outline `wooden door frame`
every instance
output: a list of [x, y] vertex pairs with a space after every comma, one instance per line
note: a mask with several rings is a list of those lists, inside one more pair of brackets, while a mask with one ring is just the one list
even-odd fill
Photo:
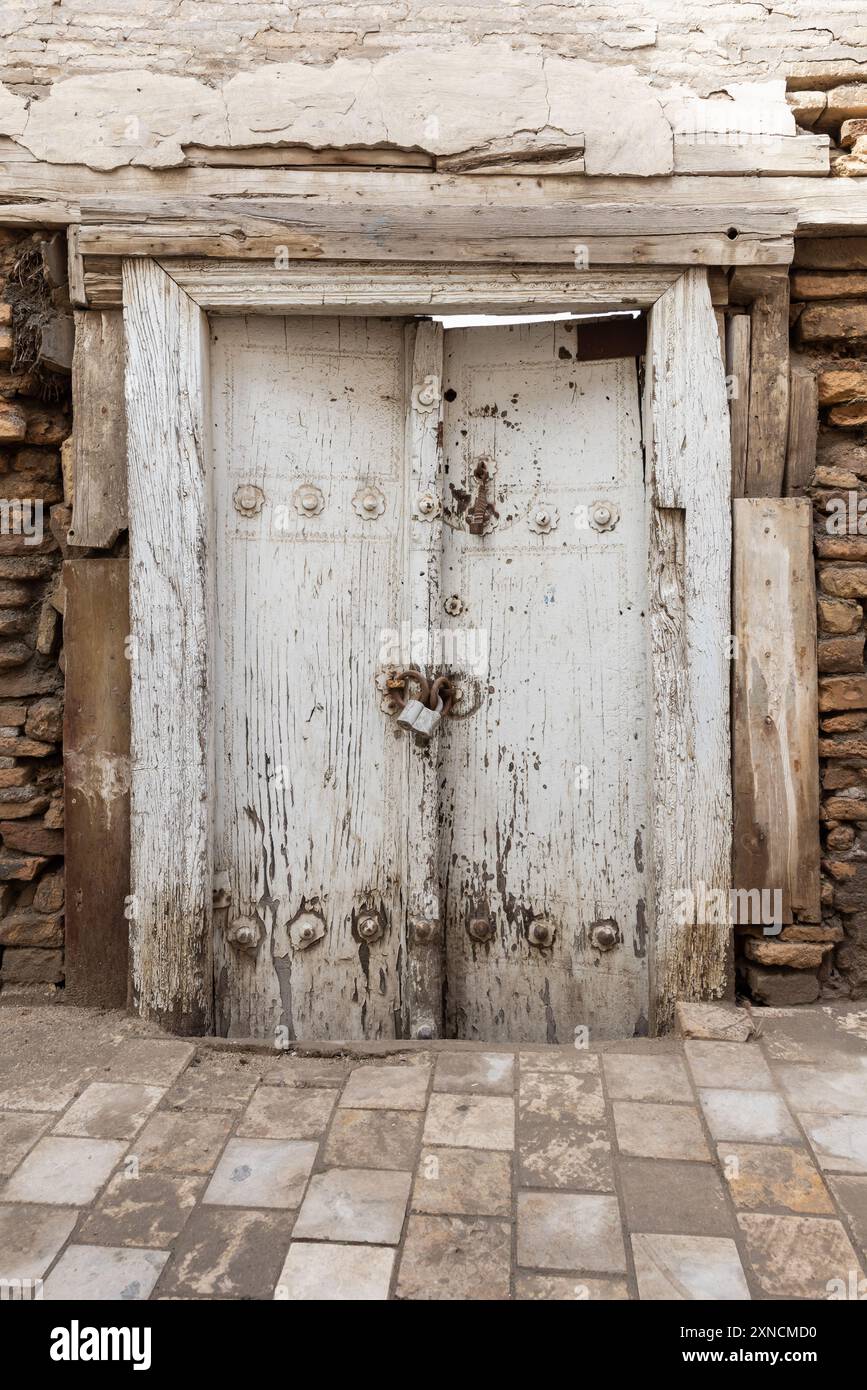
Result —
[[464, 311], [537, 312], [641, 308], [649, 310], [644, 416], [648, 525], [649, 621], [648, 660], [649, 843], [644, 846], [648, 883], [647, 918], [652, 1032], [669, 1027], [676, 999], [723, 996], [730, 980], [731, 934], [727, 921], [696, 921], [705, 887], [729, 894], [731, 842], [730, 666], [731, 466], [725, 381], [707, 271], [702, 267], [598, 268], [591, 272], [537, 266], [463, 266], [432, 270], [429, 264], [301, 263], [277, 270], [271, 262], [163, 260], [142, 256], [123, 260], [129, 489], [132, 672], [130, 941], [133, 1002], [142, 1014], [179, 1033], [204, 1033], [213, 1029], [212, 820], [214, 797], [211, 624], [214, 556], [213, 518], [209, 498], [208, 314], [345, 313], [409, 315]]

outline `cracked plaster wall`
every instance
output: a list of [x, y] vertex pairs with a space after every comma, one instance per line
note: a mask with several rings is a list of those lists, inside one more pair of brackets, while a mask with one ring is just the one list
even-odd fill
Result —
[[636, 0], [600, 4], [587, 0], [489, 0], [484, 4], [466, 0], [392, 0], [382, 4], [345, 0], [318, 4], [303, 0], [54, 0], [5, 0], [0, 5], [0, 80], [27, 90], [70, 76], [143, 68], [167, 75], [200, 77], [212, 83], [268, 63], [297, 59], [320, 64], [341, 56], [374, 58], [400, 50], [428, 55], [468, 43], [502, 40], [517, 49], [537, 49], [607, 65], [631, 64], [655, 83], [667, 86], [684, 81], [705, 96], [727, 81], [773, 76], [802, 78], [801, 86], [854, 74], [867, 62], [867, 13], [862, 0], [788, 0], [784, 3], [755, 3], [749, 0]]

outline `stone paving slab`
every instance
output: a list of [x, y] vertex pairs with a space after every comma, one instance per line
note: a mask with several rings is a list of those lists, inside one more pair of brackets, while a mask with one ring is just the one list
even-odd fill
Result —
[[825, 1299], [851, 1296], [867, 1269], [867, 1010], [767, 1010], [760, 1038], [742, 1042], [670, 1038], [573, 1047], [509, 1048], [467, 1044], [324, 1045], [286, 1054], [234, 1043], [172, 1039], [121, 1015], [0, 1009], [0, 1278], [43, 1279], [45, 1298], [500, 1301]]

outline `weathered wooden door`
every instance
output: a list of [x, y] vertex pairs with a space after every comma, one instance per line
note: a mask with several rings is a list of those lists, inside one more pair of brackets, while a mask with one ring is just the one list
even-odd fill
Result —
[[403, 855], [405, 765], [408, 753], [381, 712], [373, 679], [383, 630], [393, 625], [403, 581], [406, 398], [404, 324], [391, 319], [262, 317], [214, 320], [211, 357], [216, 559], [215, 990], [217, 1032], [265, 1037], [282, 1024], [293, 1037], [330, 1038], [394, 1037], [402, 1028]]
[[[487, 1040], [567, 1042], [582, 1025], [598, 1038], [644, 1032], [648, 1012], [643, 873], [646, 818], [644, 490], [635, 359], [578, 363], [568, 323], [451, 330], [385, 318], [215, 319], [211, 357], [216, 545], [215, 938], [217, 1030], [224, 1033], [333, 1038], [446, 1035]], [[375, 682], [393, 658], [423, 660], [456, 676], [462, 698], [427, 751], [398, 733]]]
[[[442, 571], [444, 623], [456, 630], [451, 646], [485, 654], [475, 681], [474, 712], [449, 721], [441, 743], [441, 868], [445, 909], [447, 1030], [453, 1037], [567, 1042], [582, 1024], [597, 1037], [629, 1036], [647, 1029], [647, 982], [643, 848], [646, 820], [645, 682], [645, 517], [636, 360], [576, 362], [574, 323], [547, 323], [450, 331], [445, 338], [444, 445], [447, 479]], [[479, 536], [467, 525], [484, 470], [497, 511]]]

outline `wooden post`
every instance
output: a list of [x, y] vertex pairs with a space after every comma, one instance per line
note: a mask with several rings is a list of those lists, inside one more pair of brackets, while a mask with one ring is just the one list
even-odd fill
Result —
[[130, 889], [129, 826], [130, 740], [130, 672], [126, 646], [129, 629], [128, 561], [122, 557], [66, 561], [63, 572], [65, 591], [65, 685], [64, 754], [66, 871], [66, 994], [72, 1003], [107, 1008], [124, 1008], [128, 1002], [128, 925], [124, 909]]
[[649, 423], [650, 592], [651, 834], [651, 1022], [655, 1033], [669, 1028], [677, 999], [719, 998], [728, 989], [731, 950], [729, 921], [707, 920], [701, 912], [708, 890], [724, 895], [727, 909], [730, 884], [731, 814], [729, 711], [730, 558], [731, 550], [731, 460], [728, 411], [717, 329], [705, 272], [690, 269], [657, 301], [650, 313], [646, 412]]
[[126, 400], [128, 435], [130, 547], [132, 765], [131, 810], [132, 917], [131, 922], [133, 999], [140, 1012], [176, 1033], [207, 1033], [213, 1021], [211, 688], [209, 651], [213, 595], [207, 472], [208, 341], [206, 316], [154, 261], [143, 259], [123, 263], [124, 313], [127, 347]]
[[784, 491], [787, 496], [803, 496], [811, 484], [816, 464], [818, 425], [818, 384], [816, 375], [809, 366], [795, 356], [791, 359], [789, 418]]
[[127, 478], [123, 316], [119, 309], [76, 311], [72, 380], [74, 427], [73, 442], [73, 517], [67, 541], [74, 546], [110, 548], [127, 525]]
[[787, 276], [773, 276], [753, 302], [751, 314], [751, 359], [749, 427], [745, 493], [752, 497], [778, 497], [782, 494], [788, 427], [789, 395], [789, 281]]
[[809, 921], [819, 921], [819, 784], [815, 582], [812, 549], [811, 504], [808, 499], [739, 499], [734, 506], [734, 628], [736, 643], [734, 694], [734, 883], [739, 890], [781, 889], [784, 920], [790, 921], [793, 910]]

